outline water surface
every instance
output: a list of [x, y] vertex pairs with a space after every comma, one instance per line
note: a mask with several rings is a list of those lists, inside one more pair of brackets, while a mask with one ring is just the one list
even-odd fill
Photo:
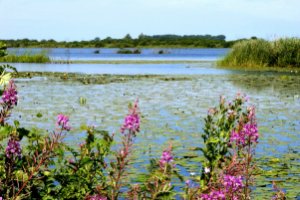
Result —
[[[140, 49], [142, 54], [119, 54], [116, 52], [120, 49], [114, 48], [9, 48], [8, 51], [9, 53], [18, 55], [26, 53], [34, 54], [43, 52], [48, 55], [51, 59], [56, 60], [191, 60], [214, 61], [226, 55], [229, 49], [223, 48], [178, 48], [174, 49], [166, 48], [144, 48]], [[159, 54], [158, 52], [163, 49], [164, 54]], [[98, 54], [94, 53], [98, 50], [101, 52]]]

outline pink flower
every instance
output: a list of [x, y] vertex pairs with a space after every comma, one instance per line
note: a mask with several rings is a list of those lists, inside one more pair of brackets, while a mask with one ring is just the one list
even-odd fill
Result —
[[124, 122], [121, 128], [121, 133], [123, 133], [127, 130], [134, 134], [136, 134], [140, 129], [140, 118], [139, 113], [138, 102], [137, 100], [134, 104], [134, 106], [129, 110], [129, 114], [125, 117]]
[[208, 194], [202, 194], [201, 197], [202, 200], [225, 200], [226, 198], [226, 197], [223, 191], [220, 191], [214, 190], [212, 191]]
[[57, 126], [61, 126], [62, 129], [68, 131], [70, 131], [71, 127], [69, 125], [69, 117], [62, 114], [60, 114], [57, 116], [57, 120], [56, 124]]
[[17, 106], [18, 98], [17, 93], [16, 86], [13, 80], [10, 80], [4, 91], [2, 95], [2, 102], [6, 104], [8, 107], [9, 108], [13, 108], [16, 104]]
[[242, 177], [241, 176], [237, 176], [237, 177], [229, 175], [226, 175], [223, 177], [224, 183], [223, 183], [226, 190], [226, 192], [233, 193], [240, 191], [241, 191], [244, 186], [242, 181]]
[[97, 194], [95, 195], [91, 195], [86, 198], [86, 200], [108, 200], [106, 199], [108, 198], [101, 195]]
[[244, 125], [241, 131], [238, 132], [238, 131], [233, 130], [231, 134], [230, 141], [231, 142], [235, 142], [237, 145], [242, 146], [247, 146], [249, 143], [250, 141], [250, 144], [254, 143], [258, 143], [259, 134], [258, 132], [257, 125], [255, 124], [248, 123]]
[[15, 140], [14, 138], [10, 138], [8, 142], [8, 144], [5, 150], [6, 156], [8, 158], [21, 157], [21, 147], [19, 141]]
[[163, 151], [161, 158], [159, 162], [160, 167], [163, 168], [167, 165], [165, 164], [168, 164], [172, 162], [173, 162], [173, 157], [171, 151], [171, 149], [170, 149]]

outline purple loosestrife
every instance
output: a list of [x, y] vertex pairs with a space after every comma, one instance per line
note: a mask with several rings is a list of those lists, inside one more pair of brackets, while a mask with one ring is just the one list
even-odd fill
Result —
[[61, 127], [62, 129], [63, 130], [70, 131], [71, 127], [69, 125], [69, 117], [65, 115], [61, 114], [60, 113], [57, 117], [57, 120], [56, 125]]
[[4, 91], [2, 95], [2, 102], [6, 104], [9, 109], [13, 108], [16, 104], [17, 106], [18, 98], [17, 93], [16, 86], [13, 80], [10, 80]]
[[226, 200], [226, 196], [223, 191], [219, 190], [214, 190], [212, 191], [208, 194], [202, 194], [201, 197], [202, 200]]
[[20, 159], [21, 155], [21, 147], [19, 141], [15, 140], [14, 138], [10, 138], [8, 142], [8, 144], [5, 151], [6, 155], [6, 157], [10, 159], [13, 158], [19, 157]]
[[163, 151], [161, 158], [159, 161], [159, 164], [161, 168], [165, 168], [166, 165], [171, 163], [172, 161], [173, 163], [173, 157], [171, 152], [171, 148], [170, 148], [167, 150]]
[[241, 176], [237, 176], [237, 177], [229, 175], [225, 175], [223, 179], [224, 183], [223, 184], [225, 188], [226, 192], [226, 193], [230, 193], [241, 192], [243, 188], [244, 187], [242, 178]]
[[230, 141], [232, 143], [234, 142], [239, 146], [245, 147], [246, 146], [250, 143], [250, 144], [254, 144], [258, 143], [259, 134], [258, 131], [257, 124], [254, 124], [248, 123], [244, 125], [240, 131], [233, 130], [231, 134]]
[[92, 195], [87, 197], [86, 200], [107, 200], [107, 197], [101, 196], [103, 195], [95, 194], [97, 195]]
[[140, 118], [139, 114], [138, 101], [136, 101], [133, 106], [133, 107], [129, 109], [129, 114], [125, 117], [124, 122], [121, 128], [121, 133], [123, 133], [124, 134], [126, 130], [130, 131], [131, 133], [135, 135], [140, 129]]

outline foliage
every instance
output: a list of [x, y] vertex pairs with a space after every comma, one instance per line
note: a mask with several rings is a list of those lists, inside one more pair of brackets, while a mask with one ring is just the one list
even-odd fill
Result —
[[3, 57], [0, 57], [0, 62], [13, 63], [47, 63], [51, 62], [50, 58], [46, 55], [42, 53], [40, 54], [28, 54], [18, 55], [10, 54]]
[[139, 49], [132, 49], [134, 50], [128, 49], [120, 49], [116, 52], [119, 54], [140, 54], [141, 52], [141, 50]]
[[72, 48], [93, 47], [98, 48], [102, 47], [113, 48], [125, 48], [148, 47], [204, 47], [213, 48], [230, 47], [236, 41], [225, 41], [225, 36], [223, 35], [211, 36], [213, 35], [185, 35], [181, 36], [177, 35], [155, 35], [151, 36], [142, 34], [140, 34], [138, 38], [132, 38], [128, 33], [124, 38], [120, 39], [115, 39], [108, 37], [103, 39], [97, 38], [87, 41], [75, 41], [67, 42], [65, 41], [59, 42], [52, 39], [48, 40], [31, 40], [27, 39], [9, 40], [1, 40], [6, 43], [8, 47], [31, 47], [54, 48], [60, 47], [63, 48]]
[[7, 47], [5, 43], [4, 45], [4, 43], [0, 41], [0, 58], [6, 56], [7, 54]]
[[[204, 134], [202, 136], [205, 146], [204, 148], [200, 148], [204, 156], [207, 160], [207, 162], [203, 168], [202, 173], [202, 178], [203, 180], [202, 185], [206, 184], [208, 180], [210, 180], [214, 174], [215, 168], [222, 168], [225, 161], [231, 157], [229, 153], [229, 148], [228, 144], [230, 139], [231, 132], [236, 125], [241, 116], [246, 116], [245, 112], [242, 112], [242, 106], [246, 99], [243, 95], [238, 94], [232, 103], [226, 104], [225, 99], [222, 95], [220, 99], [220, 103], [218, 107], [209, 109], [208, 114], [205, 120]], [[212, 173], [205, 173], [204, 167], [205, 168]]]
[[85, 126], [83, 128], [86, 132], [86, 137], [85, 142], [81, 143], [78, 150], [65, 145], [59, 149], [58, 161], [55, 168], [50, 173], [49, 178], [56, 180], [58, 185], [52, 185], [52, 191], [46, 195], [61, 199], [84, 199], [89, 194], [93, 193], [96, 185], [100, 188], [106, 188], [106, 177], [104, 172], [107, 167], [107, 164], [105, 158], [110, 152], [110, 147], [114, 139], [105, 131], [97, 130], [93, 127]]
[[224, 66], [229, 66], [252, 67], [300, 67], [300, 38], [281, 38], [274, 41], [267, 41], [260, 39], [255, 39], [238, 42], [233, 46], [231, 51], [224, 59], [219, 62], [219, 65]]

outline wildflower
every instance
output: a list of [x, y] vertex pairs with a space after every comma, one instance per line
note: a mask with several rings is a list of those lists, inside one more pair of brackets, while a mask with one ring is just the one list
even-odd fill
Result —
[[59, 114], [57, 117], [57, 123], [56, 121], [57, 126], [61, 126], [63, 130], [65, 130], [69, 131], [71, 128], [68, 123], [69, 123], [69, 117], [62, 114]]
[[160, 167], [163, 168], [167, 165], [165, 164], [168, 164], [172, 162], [173, 162], [173, 157], [171, 153], [171, 150], [169, 149], [164, 151], [163, 152], [161, 158], [159, 162]]
[[250, 106], [247, 108], [248, 114], [248, 116], [247, 116], [250, 123], [255, 123], [256, 122], [255, 115], [255, 107], [254, 106]]
[[225, 200], [226, 198], [226, 197], [223, 191], [218, 191], [214, 190], [212, 191], [208, 194], [202, 194], [201, 197], [202, 200]]
[[8, 142], [8, 144], [5, 151], [7, 159], [8, 158], [22, 157], [21, 156], [21, 147], [19, 141], [15, 140], [14, 138], [10, 138]]
[[248, 123], [244, 125], [241, 131], [237, 131], [233, 130], [231, 134], [230, 141], [231, 142], [236, 142], [237, 145], [244, 146], [248, 145], [250, 141], [250, 145], [252, 143], [258, 143], [259, 134], [258, 132], [257, 125], [255, 124]]
[[212, 116], [217, 112], [216, 108], [210, 108], [208, 111], [208, 115]]
[[123, 133], [127, 130], [134, 134], [137, 132], [139, 132], [140, 126], [140, 118], [139, 113], [138, 102], [137, 100], [134, 104], [134, 106], [129, 110], [129, 114], [125, 117], [124, 122], [121, 128], [121, 133]]
[[186, 180], [185, 183], [187, 187], [190, 187], [191, 184], [191, 180]]
[[241, 100], [243, 102], [247, 102], [249, 99], [249, 97], [240, 93], [239, 91], [236, 95], [236, 99], [235, 97], [236, 100]]
[[17, 105], [18, 99], [17, 93], [16, 86], [13, 80], [10, 80], [4, 91], [2, 95], [2, 102], [6, 104], [7, 105], [9, 109], [15, 107], [13, 106]]
[[210, 173], [210, 168], [206, 167], [204, 169], [204, 173], [206, 174]]
[[91, 195], [86, 198], [86, 200], [108, 200], [106, 199], [108, 198], [101, 195], [97, 194], [95, 195]]
[[68, 160], [69, 164], [74, 164], [75, 162], [75, 160], [71, 158]]
[[223, 178], [224, 183], [223, 184], [226, 190], [226, 192], [233, 193], [240, 191], [244, 186], [242, 181], [242, 177], [241, 176], [237, 176], [237, 177], [229, 175], [225, 175]]

